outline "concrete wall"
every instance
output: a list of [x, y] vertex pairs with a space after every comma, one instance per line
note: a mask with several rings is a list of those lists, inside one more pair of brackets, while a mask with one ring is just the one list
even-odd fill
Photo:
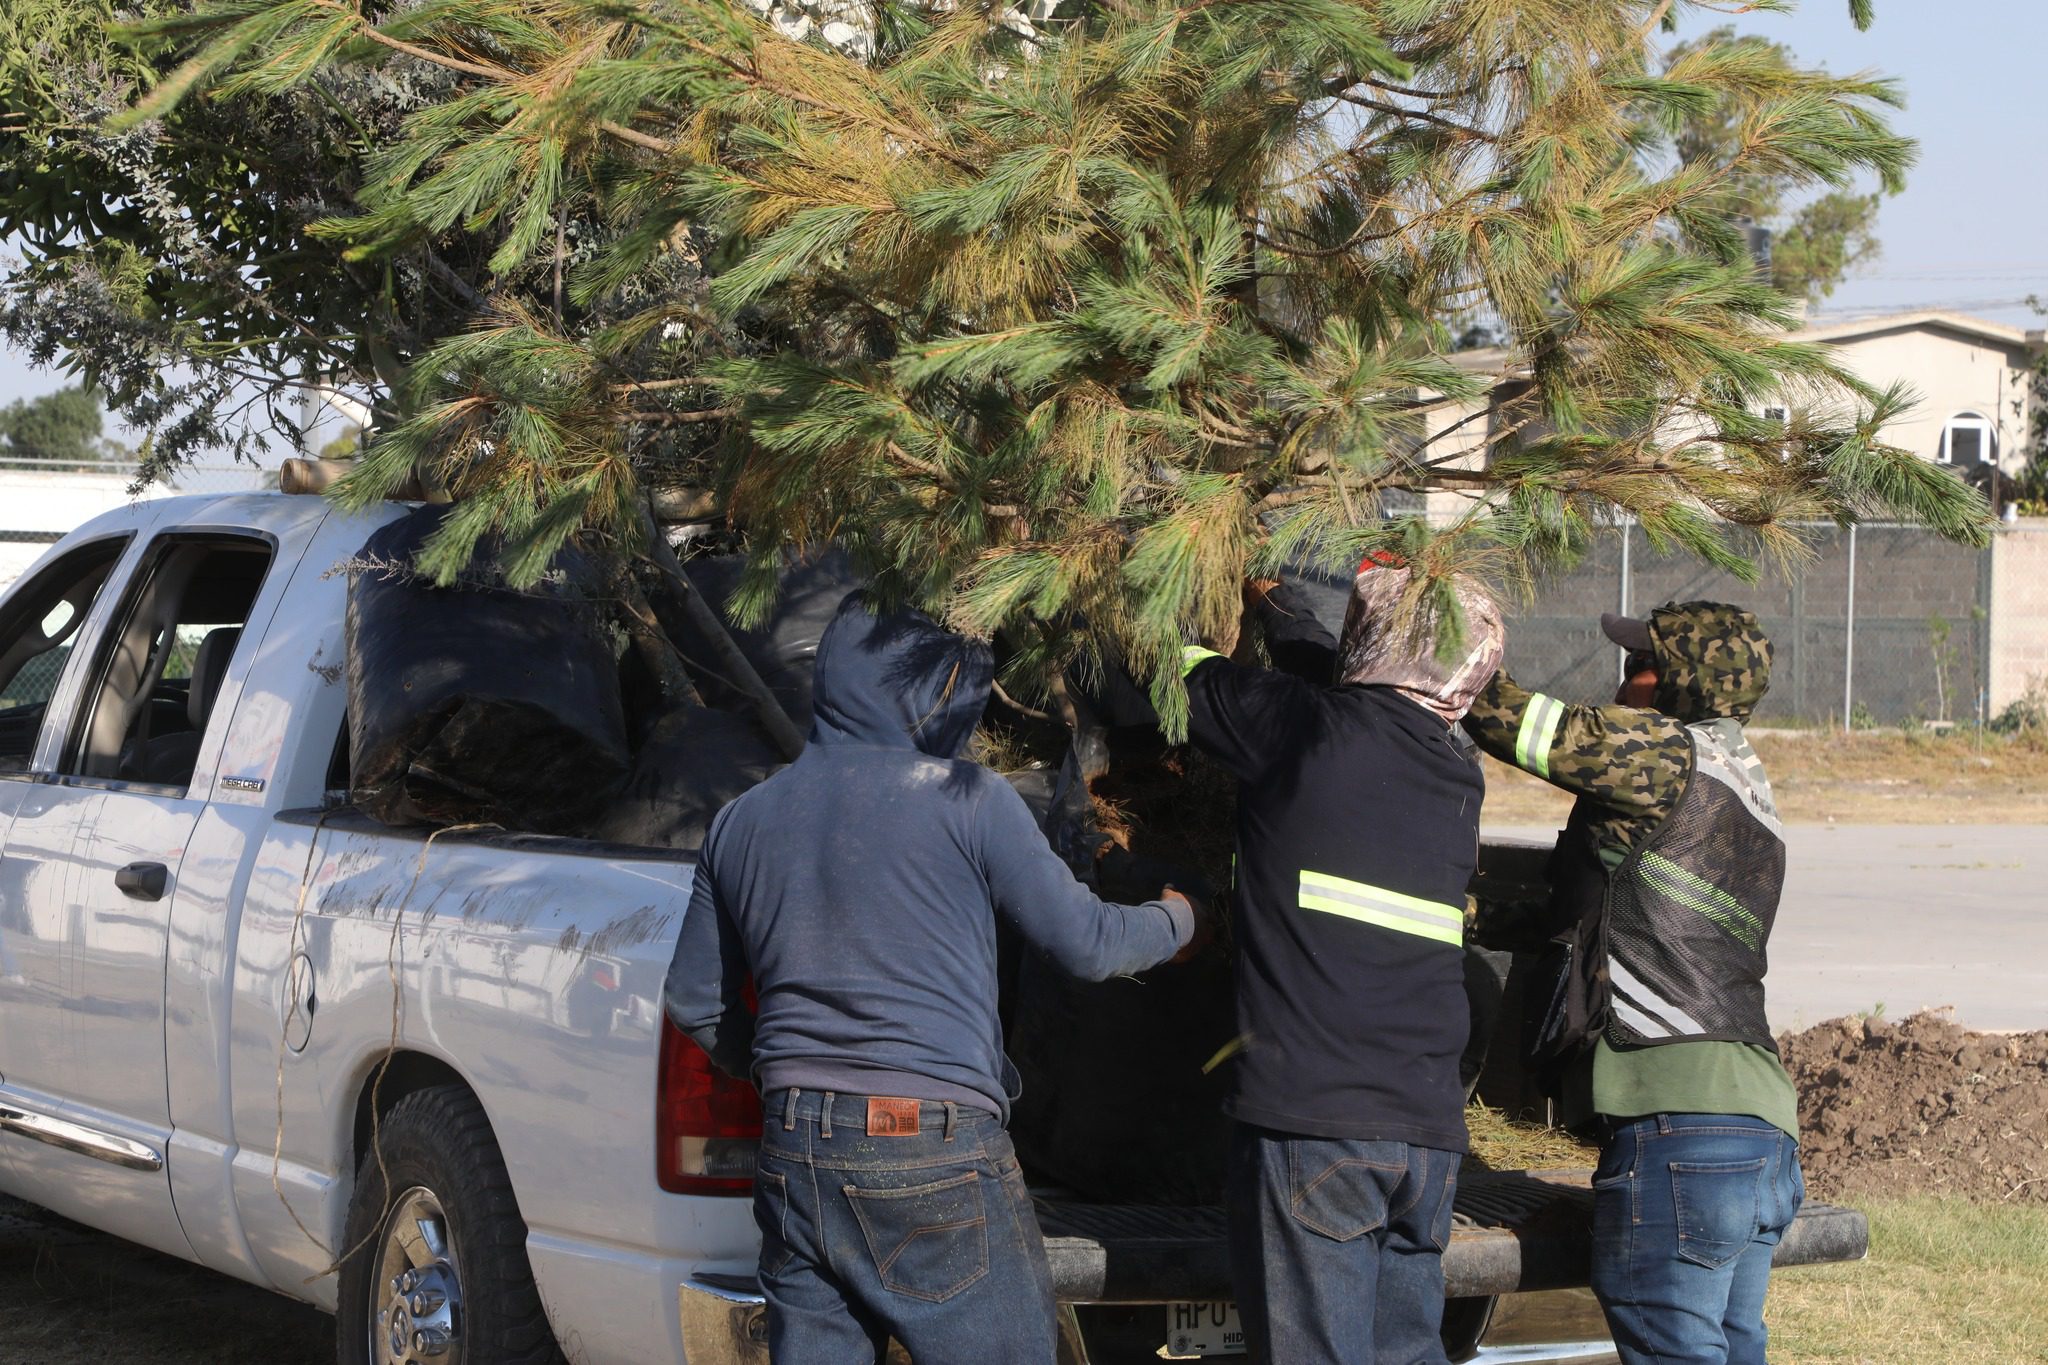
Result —
[[94, 473], [0, 466], [0, 590], [25, 573], [57, 538], [103, 512], [127, 504], [132, 476], [121, 473]]
[[[33, 461], [0, 462], [0, 591], [26, 572], [57, 539], [98, 515], [136, 500], [130, 492], [134, 471], [118, 468], [103, 472], [51, 468]], [[272, 474], [251, 464], [223, 466], [196, 466], [179, 471], [169, 486], [153, 485], [139, 495], [143, 500], [182, 493], [251, 491], [266, 486]]]
[[1990, 631], [1990, 705], [1993, 716], [2023, 698], [2031, 686], [2048, 687], [2048, 519], [2034, 518], [2001, 528], [1992, 551], [1992, 597]]

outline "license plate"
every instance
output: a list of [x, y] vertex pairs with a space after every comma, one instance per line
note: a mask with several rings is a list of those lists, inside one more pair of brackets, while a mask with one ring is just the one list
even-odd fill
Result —
[[1175, 1302], [1167, 1305], [1164, 1357], [1185, 1359], [1246, 1353], [1244, 1334], [1235, 1303], [1217, 1301], [1213, 1302]]

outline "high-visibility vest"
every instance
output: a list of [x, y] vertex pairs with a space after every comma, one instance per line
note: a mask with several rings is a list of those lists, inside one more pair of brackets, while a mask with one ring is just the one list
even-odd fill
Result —
[[1765, 1010], [1766, 949], [1782, 893], [1787, 859], [1782, 827], [1762, 768], [1737, 721], [1724, 718], [1688, 725], [1695, 758], [1682, 794], [1664, 820], [1608, 874], [1605, 898], [1606, 1037], [1614, 1045], [1631, 1047], [1701, 1040], [1739, 1041], [1775, 1047]]

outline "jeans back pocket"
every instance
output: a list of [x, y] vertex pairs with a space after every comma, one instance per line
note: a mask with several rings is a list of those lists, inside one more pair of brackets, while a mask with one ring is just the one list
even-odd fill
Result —
[[1301, 1143], [1290, 1144], [1289, 1163], [1293, 1186], [1292, 1215], [1300, 1224], [1333, 1241], [1348, 1242], [1384, 1226], [1388, 1217], [1390, 1196], [1409, 1169], [1401, 1144], [1344, 1143], [1343, 1148], [1372, 1150], [1383, 1159], [1361, 1154], [1321, 1159], [1321, 1154], [1340, 1145], [1334, 1142], [1317, 1142], [1312, 1149]]
[[936, 1182], [905, 1188], [866, 1188], [848, 1184], [842, 1189], [858, 1221], [881, 1283], [892, 1292], [931, 1302], [947, 1300], [988, 1274], [987, 1220], [979, 1173], [971, 1171]]
[[1768, 1157], [1745, 1161], [1700, 1163], [1670, 1162], [1679, 1255], [1710, 1270], [1723, 1267], [1748, 1247], [1760, 1230], [1762, 1180]]

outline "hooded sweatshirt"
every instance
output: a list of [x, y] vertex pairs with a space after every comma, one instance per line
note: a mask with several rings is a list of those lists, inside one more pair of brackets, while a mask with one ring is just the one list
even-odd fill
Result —
[[[796, 762], [724, 807], [707, 833], [667, 986], [668, 1015], [731, 1075], [753, 1074], [764, 1092], [789, 1088], [955, 1102], [1006, 1117], [1018, 1078], [1004, 1052], [997, 1012], [996, 913], [1007, 915], [1026, 943], [1078, 977], [1095, 980], [1145, 970], [1173, 956], [1193, 936], [1193, 914], [1181, 903], [1106, 904], [1074, 880], [1013, 788], [993, 771], [959, 757], [984, 711], [993, 675], [989, 650], [910, 610], [875, 615], [857, 592], [846, 599], [819, 642], [813, 687], [814, 719], [810, 741]], [[740, 1005], [749, 976], [759, 999], [757, 1016]]]
[[[1746, 722], [1768, 689], [1771, 647], [1754, 614], [1726, 603], [1667, 604], [1649, 615], [1650, 633], [1660, 675], [1653, 708], [1568, 703], [1519, 687], [1503, 669], [1486, 688], [1463, 723], [1487, 752], [1577, 795], [1559, 857], [1578, 852], [1609, 872], [1653, 833], [1678, 803], [1695, 760], [1687, 724], [1718, 719]], [[1797, 1097], [1774, 1052], [1758, 1045], [1705, 1041], [1637, 1049], [1618, 1049], [1603, 1038], [1564, 1079], [1565, 1118], [1576, 1127], [1597, 1114], [1619, 1119], [1673, 1112], [1744, 1114], [1764, 1119], [1797, 1138]], [[1743, 760], [1762, 771], [1743, 741]]]

